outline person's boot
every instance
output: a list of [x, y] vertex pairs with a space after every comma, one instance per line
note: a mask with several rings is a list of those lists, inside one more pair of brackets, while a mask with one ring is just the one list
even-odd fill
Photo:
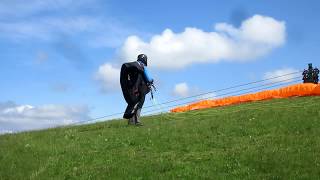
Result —
[[[138, 107], [138, 103], [136, 103], [133, 107], [128, 105], [127, 109], [126, 110], [126, 114], [127, 112], [127, 111], [131, 109], [130, 113], [131, 113], [130, 115], [132, 115], [132, 117], [128, 119], [128, 125], [135, 125], [136, 123], [136, 112]], [[129, 115], [129, 114], [128, 112], [128, 117]]]
[[142, 126], [144, 125], [140, 122], [140, 118], [141, 108], [140, 108], [136, 111], [135, 118], [135, 125], [138, 126]]
[[128, 119], [128, 125], [135, 125], [136, 120], [135, 119], [135, 115], [132, 116], [132, 117]]

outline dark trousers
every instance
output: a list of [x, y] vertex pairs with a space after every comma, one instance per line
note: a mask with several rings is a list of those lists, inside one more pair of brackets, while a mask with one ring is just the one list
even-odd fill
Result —
[[135, 122], [132, 123], [136, 123], [139, 122], [140, 113], [144, 103], [145, 99], [145, 95], [141, 95], [143, 96], [139, 96], [138, 102], [134, 104], [128, 104], [124, 115], [123, 117], [126, 119], [128, 119]]

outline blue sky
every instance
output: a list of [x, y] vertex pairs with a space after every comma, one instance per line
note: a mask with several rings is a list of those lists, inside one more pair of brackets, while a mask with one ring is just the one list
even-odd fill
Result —
[[[0, 2], [0, 80], [1, 84], [0, 105], [0, 131], [6, 132], [47, 127], [51, 125], [65, 124], [90, 118], [123, 111], [125, 104], [120, 91], [116, 73], [122, 62], [135, 60], [137, 53], [143, 51], [149, 56], [150, 70], [158, 87], [157, 98], [159, 102], [265, 78], [269, 74], [281, 74], [303, 69], [310, 61], [319, 67], [320, 27], [320, 2], [316, 0], [300, 1], [279, 0], [257, 1], [242, 0], [216, 1], [210, 0], [188, 1], [152, 1], [54, 0], [30, 0], [27, 5], [23, 0], [5, 0]], [[246, 46], [246, 50], [236, 50]], [[148, 97], [146, 104], [151, 104]], [[249, 32], [256, 32], [256, 36]], [[189, 42], [192, 37], [195, 41]], [[221, 74], [225, 77], [222, 81]]]

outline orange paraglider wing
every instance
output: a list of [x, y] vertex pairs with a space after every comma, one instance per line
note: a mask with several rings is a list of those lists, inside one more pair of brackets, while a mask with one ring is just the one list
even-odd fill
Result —
[[320, 96], [320, 85], [318, 84], [306, 83], [302, 84], [297, 84], [277, 89], [273, 90], [268, 90], [260, 92], [249, 94], [244, 95], [227, 97], [219, 99], [211, 100], [205, 100], [184, 106], [179, 107], [172, 109], [171, 108], [171, 112], [184, 112], [192, 110], [196, 110], [209, 108], [229, 105], [242, 103], [246, 102], [257, 101], [272, 99], [281, 98], [285, 98], [297, 96]]

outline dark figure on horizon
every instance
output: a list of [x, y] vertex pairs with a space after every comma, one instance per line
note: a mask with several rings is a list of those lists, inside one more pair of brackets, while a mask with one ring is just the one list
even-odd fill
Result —
[[317, 84], [319, 80], [319, 69], [317, 68], [313, 68], [311, 63], [309, 64], [308, 65], [308, 69], [303, 71], [302, 76], [303, 74], [303, 83], [313, 83]]
[[314, 83], [318, 84], [319, 80], [319, 69], [317, 68], [316, 67], [313, 71], [313, 75]]
[[144, 53], [137, 56], [137, 61], [126, 63], [123, 64], [121, 68], [120, 79], [121, 88], [125, 99], [128, 105], [122, 118], [128, 119], [128, 125], [142, 125], [140, 121], [140, 114], [145, 100], [145, 96], [151, 91], [151, 86], [153, 86], [153, 80], [150, 76], [147, 69], [147, 57]]

